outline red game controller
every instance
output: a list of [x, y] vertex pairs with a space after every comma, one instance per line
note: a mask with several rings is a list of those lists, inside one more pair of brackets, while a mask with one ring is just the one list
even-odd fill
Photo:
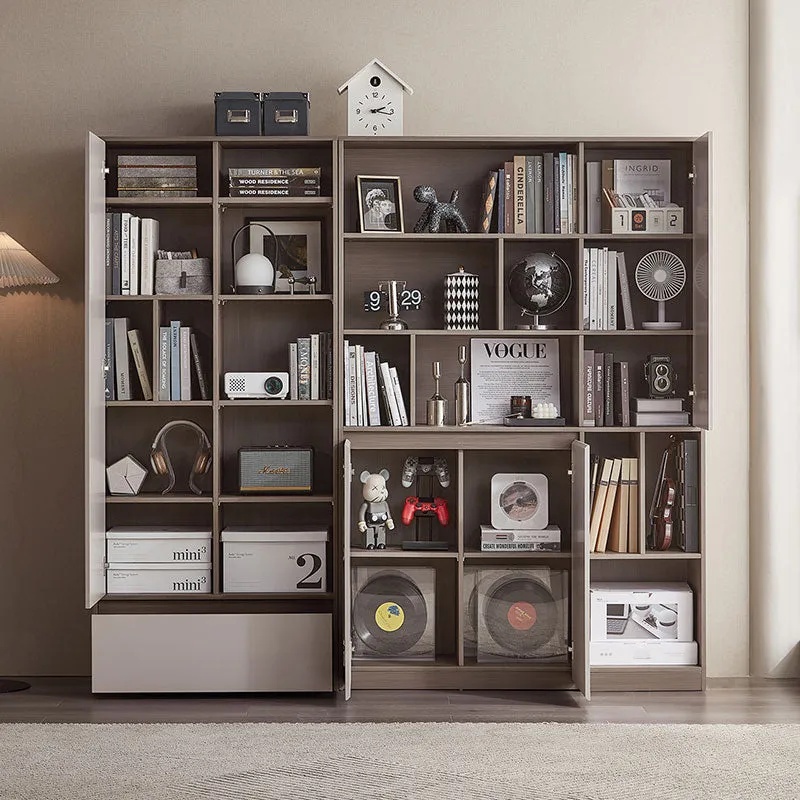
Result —
[[437, 519], [442, 526], [446, 526], [449, 521], [449, 515], [447, 503], [443, 498], [435, 498], [432, 500], [422, 499], [414, 496], [410, 496], [406, 498], [401, 518], [403, 525], [409, 525], [416, 515], [427, 512], [435, 512]]

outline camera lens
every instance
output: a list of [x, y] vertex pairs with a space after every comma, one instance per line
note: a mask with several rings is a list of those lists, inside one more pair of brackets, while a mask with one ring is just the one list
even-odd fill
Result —
[[670, 386], [670, 382], [666, 376], [659, 376], [654, 380], [653, 384], [655, 389], [660, 392], [665, 392], [669, 390]]
[[280, 394], [283, 388], [283, 381], [276, 376], [271, 376], [265, 381], [264, 388], [268, 395], [276, 395]]
[[661, 363], [655, 365], [654, 371], [657, 376], [666, 376], [668, 373], [668, 365]]

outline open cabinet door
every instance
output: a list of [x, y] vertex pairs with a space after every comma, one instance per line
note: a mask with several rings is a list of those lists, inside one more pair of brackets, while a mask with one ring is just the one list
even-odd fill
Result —
[[707, 134], [695, 141], [693, 148], [693, 247], [692, 258], [693, 276], [692, 297], [693, 319], [693, 382], [694, 388], [692, 425], [707, 429], [711, 427], [710, 369], [711, 327], [711, 185], [711, 133]]
[[343, 542], [344, 575], [343, 580], [343, 652], [344, 686], [345, 699], [349, 700], [351, 695], [352, 675], [352, 665], [351, 588], [350, 544], [352, 519], [351, 506], [352, 479], [353, 475], [351, 459], [351, 444], [349, 440], [345, 440], [343, 446], [343, 484], [342, 488], [343, 522], [342, 538]]
[[574, 683], [587, 699], [591, 699], [589, 655], [589, 565], [589, 502], [588, 491], [590, 471], [589, 460], [589, 447], [584, 443], [575, 441], [571, 444], [572, 466], [572, 486], [571, 587], [572, 673]]
[[104, 368], [105, 346], [105, 214], [106, 210], [105, 161], [106, 150], [104, 141], [90, 132], [87, 139], [86, 153], [85, 201], [86, 205], [85, 256], [85, 485], [86, 500], [85, 523], [86, 591], [85, 602], [87, 609], [95, 606], [105, 593], [105, 508], [106, 498], [105, 483], [105, 375]]

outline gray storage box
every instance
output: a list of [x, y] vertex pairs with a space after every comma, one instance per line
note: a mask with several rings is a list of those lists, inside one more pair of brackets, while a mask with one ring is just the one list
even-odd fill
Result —
[[309, 114], [310, 102], [308, 93], [298, 92], [266, 92], [262, 94], [263, 124], [262, 131], [264, 136], [280, 136], [309, 135]]
[[205, 258], [194, 259], [156, 259], [155, 264], [155, 291], [157, 295], [212, 294], [212, 272], [210, 259]]
[[257, 92], [217, 92], [215, 96], [215, 136], [256, 136], [261, 135], [261, 95]]

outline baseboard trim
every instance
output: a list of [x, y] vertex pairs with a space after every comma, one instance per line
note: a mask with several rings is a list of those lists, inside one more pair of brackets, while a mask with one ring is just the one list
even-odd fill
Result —
[[800, 683], [800, 679], [796, 678], [768, 678], [752, 676], [746, 677], [706, 677], [706, 687], [709, 689], [732, 688], [754, 688], [792, 686], [796, 685]]

